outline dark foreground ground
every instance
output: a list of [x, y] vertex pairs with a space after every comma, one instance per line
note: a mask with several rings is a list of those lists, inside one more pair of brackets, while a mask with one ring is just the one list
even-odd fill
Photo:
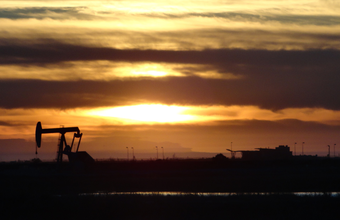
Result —
[[208, 197], [200, 196], [158, 196], [154, 195], [148, 196], [135, 195], [93, 196], [76, 196], [68, 195], [59, 197], [55, 196], [17, 197], [2, 198], [0, 211], [2, 219], [176, 219], [180, 220], [203, 219], [209, 220], [214, 219], [339, 219], [339, 198], [323, 196], [313, 197], [300, 197], [285, 195], [259, 196], [240, 196], [220, 197], [212, 196]]
[[[51, 219], [107, 219], [215, 219], [219, 218], [232, 219], [338, 219], [340, 215], [340, 197], [332, 197], [326, 192], [340, 192], [340, 159], [307, 159], [305, 160], [273, 161], [191, 160], [147, 161], [130, 162], [104, 161], [87, 166], [72, 165], [67, 163], [58, 166], [54, 163], [0, 163], [0, 216], [4, 216], [8, 219], [33, 217]], [[161, 191], [202, 192], [237, 192], [238, 196], [229, 196], [225, 197], [192, 195], [174, 196], [110, 195], [92, 196], [80, 196], [79, 193], [110, 192], [118, 192]], [[324, 192], [324, 196], [300, 197], [288, 194], [290, 192]], [[244, 195], [248, 192], [268, 192], [272, 195]]]

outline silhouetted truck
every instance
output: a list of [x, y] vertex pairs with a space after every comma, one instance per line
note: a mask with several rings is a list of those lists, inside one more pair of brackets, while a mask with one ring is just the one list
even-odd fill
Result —
[[274, 149], [266, 148], [255, 148], [259, 150], [255, 151], [241, 151], [242, 155], [242, 159], [249, 160], [268, 160], [287, 159], [292, 158], [293, 156], [292, 152], [290, 151], [290, 147], [287, 145], [280, 145]]

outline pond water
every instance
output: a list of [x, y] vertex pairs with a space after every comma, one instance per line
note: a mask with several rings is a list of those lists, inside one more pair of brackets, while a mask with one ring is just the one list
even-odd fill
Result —
[[258, 195], [262, 196], [275, 195], [285, 195], [306, 196], [311, 196], [309, 197], [318, 196], [327, 196], [336, 197], [340, 196], [340, 192], [281, 192], [283, 193], [277, 192], [248, 192], [244, 193], [236, 192], [171, 192], [167, 192], [164, 191], [160, 192], [108, 192], [86, 193], [82, 193], [78, 195], [83, 196], [100, 196], [121, 195], [129, 195], [160, 196], [219, 196], [224, 197], [229, 196], [250, 195]]

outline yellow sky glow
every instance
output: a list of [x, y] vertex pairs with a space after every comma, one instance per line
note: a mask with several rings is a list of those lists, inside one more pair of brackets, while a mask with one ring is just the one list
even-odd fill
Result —
[[62, 125], [66, 127], [73, 126], [78, 126], [82, 127], [106, 125], [144, 124], [155, 123], [187, 123], [191, 124], [202, 123], [212, 123], [216, 121], [241, 120], [268, 120], [273, 121], [287, 119], [295, 119], [305, 121], [313, 121], [327, 124], [340, 125], [340, 111], [329, 110], [320, 108], [289, 108], [278, 111], [273, 111], [265, 109], [261, 109], [255, 106], [182, 106], [155, 104], [142, 104], [138, 105], [87, 109], [80, 108], [65, 110], [37, 109], [14, 109], [12, 110], [0, 109], [0, 120], [15, 125], [21, 125], [15, 127], [0, 125], [1, 134], [5, 136], [18, 134], [18, 127], [21, 127], [21, 136], [26, 133], [32, 133], [32, 128], [38, 121], [42, 121], [44, 127], [53, 127]]
[[52, 64], [40, 67], [38, 66], [20, 66], [12, 65], [0, 66], [0, 78], [5, 79], [34, 79], [58, 81], [67, 80], [111, 80], [123, 78], [146, 77], [166, 77], [170, 76], [183, 77], [187, 76], [180, 70], [192, 69], [189, 74], [204, 78], [227, 79], [239, 79], [243, 77], [230, 73], [220, 73], [215, 70], [210, 70], [209, 66], [205, 65], [191, 64], [171, 64], [163, 63], [141, 62], [137, 63], [119, 62], [114, 62], [101, 60], [99, 61], [79, 61], [65, 62], [57, 64]]
[[333, 124], [340, 121], [340, 111], [336, 111], [316, 108], [294, 108], [284, 109], [276, 112], [265, 109], [261, 109], [256, 106], [172, 106], [157, 104], [145, 104], [141, 105], [127, 106], [108, 108], [99, 108], [84, 112], [84, 114], [89, 116], [105, 118], [109, 120], [113, 119], [125, 124], [154, 123], [206, 123], [225, 120], [269, 120], [271, 121], [289, 119], [295, 119], [305, 121], [314, 121], [329, 124]]
[[191, 115], [187, 115], [182, 113], [189, 108], [187, 107], [173, 106], [169, 106], [157, 104], [143, 104], [145, 105], [126, 106], [90, 111], [90, 115], [105, 117], [110, 117], [114, 118], [125, 119], [134, 121], [147, 122], [171, 123], [178, 122], [193, 120], [195, 116]]

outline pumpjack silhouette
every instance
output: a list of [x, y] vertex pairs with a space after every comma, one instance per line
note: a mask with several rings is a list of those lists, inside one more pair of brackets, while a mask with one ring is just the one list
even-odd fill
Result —
[[[60, 134], [58, 144], [57, 159], [57, 163], [61, 163], [63, 158], [63, 154], [67, 155], [70, 163], [80, 162], [86, 164], [93, 163], [94, 159], [85, 151], [79, 151], [79, 148], [81, 140], [83, 134], [80, 131], [78, 127], [68, 127], [54, 128], [42, 129], [42, 127], [41, 122], [38, 122], [36, 126], [35, 139], [36, 137], [36, 145], [39, 149], [41, 146], [41, 142], [42, 134], [51, 133], [58, 133]], [[67, 145], [65, 134], [65, 133], [69, 132], [77, 132], [75, 133], [74, 133], [71, 145]], [[73, 148], [75, 138], [79, 138], [78, 144], [76, 148], [74, 146]]]

